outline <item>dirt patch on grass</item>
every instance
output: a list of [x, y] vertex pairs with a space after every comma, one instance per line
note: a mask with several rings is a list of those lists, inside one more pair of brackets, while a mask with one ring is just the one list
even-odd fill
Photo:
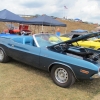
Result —
[[98, 95], [94, 96], [92, 100], [100, 100], [100, 94], [96, 94]]

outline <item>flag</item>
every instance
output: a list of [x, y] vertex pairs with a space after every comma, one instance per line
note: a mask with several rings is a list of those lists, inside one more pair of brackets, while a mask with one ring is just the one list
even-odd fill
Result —
[[65, 9], [69, 9], [65, 6], [64, 7]]

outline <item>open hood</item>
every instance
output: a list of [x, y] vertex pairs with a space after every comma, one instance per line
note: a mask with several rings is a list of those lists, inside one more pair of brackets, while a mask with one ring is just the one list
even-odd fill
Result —
[[76, 42], [81, 40], [85, 40], [89, 38], [100, 36], [100, 32], [91, 32], [93, 33], [88, 33], [85, 35], [84, 35], [74, 38], [73, 39], [62, 42], [48, 47], [51, 47], [57, 45], [64, 44], [62, 43], [69, 44], [73, 44], [71, 43]]
[[77, 37], [67, 41], [65, 41], [65, 43], [69, 43], [68, 44], [82, 40], [85, 40], [89, 38], [96, 37], [100, 35], [100, 32], [96, 32], [94, 33], [93, 31], [92, 33], [88, 33], [84, 35]]

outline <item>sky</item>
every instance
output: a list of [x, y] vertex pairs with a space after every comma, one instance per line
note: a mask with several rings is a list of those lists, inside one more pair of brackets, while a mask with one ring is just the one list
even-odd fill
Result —
[[82, 20], [83, 21], [91, 22], [95, 23], [99, 23], [100, 25], [100, 0], [2, 0], [2, 1], [0, 0], [1, 1], [0, 4], [0, 10], [6, 9], [16, 14], [29, 15], [34, 15], [38, 14], [40, 15], [45, 14], [51, 16], [53, 16], [61, 18], [66, 17], [68, 19], [74, 19], [78, 18]]

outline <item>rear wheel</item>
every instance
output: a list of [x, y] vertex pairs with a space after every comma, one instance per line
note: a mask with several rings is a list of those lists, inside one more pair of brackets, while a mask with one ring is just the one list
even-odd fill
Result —
[[5, 52], [1, 47], [0, 50], [0, 61], [1, 63], [8, 62], [9, 61], [9, 57], [8, 57]]
[[53, 68], [51, 70], [51, 76], [55, 84], [57, 84], [57, 85], [65, 88], [71, 86], [73, 83], [74, 85], [75, 79], [75, 77], [74, 77], [72, 72], [69, 68], [64, 66], [56, 65], [57, 66], [53, 66]]

